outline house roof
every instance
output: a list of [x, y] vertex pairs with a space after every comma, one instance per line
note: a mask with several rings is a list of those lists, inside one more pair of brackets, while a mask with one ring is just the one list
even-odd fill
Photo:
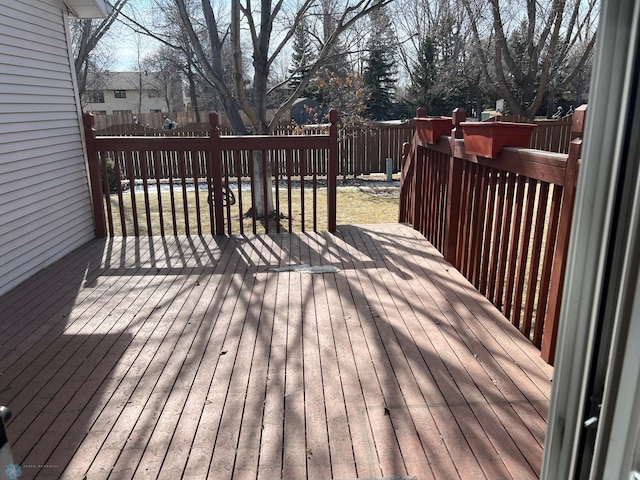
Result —
[[63, 2], [77, 18], [99, 18], [106, 17], [109, 13], [111, 9], [108, 5], [105, 0], [63, 0]]

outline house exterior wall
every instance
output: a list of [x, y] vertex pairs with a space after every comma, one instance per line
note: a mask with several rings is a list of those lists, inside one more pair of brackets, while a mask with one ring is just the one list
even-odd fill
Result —
[[115, 98], [115, 90], [111, 89], [101, 90], [103, 96], [104, 102], [97, 103], [85, 102], [84, 110], [98, 114], [130, 113], [134, 115], [140, 113], [163, 112], [168, 112], [167, 102], [162, 97], [150, 97], [148, 89], [141, 92], [142, 99], [140, 99], [140, 92], [133, 90], [124, 90], [125, 94], [125, 98]]
[[93, 222], [83, 147], [80, 117], [68, 46], [66, 7], [59, 0], [0, 0], [0, 130], [0, 295], [42, 268], [94, 237]]
[[[83, 99], [83, 111], [88, 112], [109, 114], [128, 113], [134, 115], [142, 113], [165, 112], [181, 112], [185, 110], [184, 99], [181, 82], [175, 79], [168, 83], [151, 73], [137, 72], [107, 72], [88, 79], [85, 95]], [[93, 102], [96, 93], [100, 97], [101, 102]]]

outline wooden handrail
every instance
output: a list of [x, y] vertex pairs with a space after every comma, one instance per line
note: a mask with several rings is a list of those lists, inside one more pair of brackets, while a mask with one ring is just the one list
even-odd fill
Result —
[[[287, 178], [287, 189], [293, 188], [293, 176], [300, 185], [302, 201], [306, 182], [302, 181], [307, 173], [314, 187], [309, 193], [315, 207], [318, 186], [319, 166], [322, 161], [329, 167], [326, 175], [327, 195], [327, 230], [336, 231], [336, 192], [338, 168], [338, 116], [336, 111], [331, 111], [328, 132], [314, 135], [225, 136], [221, 136], [217, 114], [212, 113], [209, 118], [209, 135], [188, 137], [132, 136], [125, 137], [109, 136], [96, 137], [88, 116], [85, 125], [87, 151], [97, 236], [114, 235], [120, 221], [120, 234], [154, 235], [152, 217], [159, 215], [160, 234], [165, 235], [165, 222], [170, 219], [174, 235], [183, 231], [201, 234], [202, 228], [201, 219], [208, 214], [211, 224], [211, 233], [217, 235], [232, 233], [231, 218], [238, 218], [240, 222], [240, 234], [244, 232], [242, 223], [243, 211], [232, 215], [231, 204], [237, 202], [233, 191], [236, 187], [238, 207], [251, 207], [242, 195], [242, 174], [253, 172], [253, 162], [246, 162], [247, 155], [257, 151], [265, 166], [258, 186], [263, 185], [263, 199], [267, 205], [272, 169], [277, 176]], [[256, 222], [261, 221], [268, 233], [270, 220], [268, 211], [263, 219], [255, 216], [254, 210], [252, 230], [256, 231]], [[115, 191], [110, 193], [107, 166], [108, 161], [113, 164]], [[166, 186], [169, 192], [170, 211], [164, 213], [161, 192]], [[187, 187], [193, 187], [195, 192], [195, 213], [189, 213], [193, 208], [186, 193]], [[236, 168], [237, 183], [231, 184], [229, 171]], [[202, 201], [199, 190], [206, 185], [208, 200]], [[151, 202], [149, 192], [152, 188], [158, 197], [157, 203]], [[280, 211], [275, 215], [276, 231], [280, 231]], [[317, 212], [313, 209], [313, 228], [317, 229]], [[134, 186], [142, 184], [143, 192], [137, 195]], [[251, 182], [251, 196], [253, 205], [255, 183]], [[279, 193], [280, 185], [276, 180], [274, 190]], [[174, 188], [179, 188], [181, 198], [176, 197]], [[279, 163], [285, 161], [288, 168], [280, 168]], [[139, 204], [143, 196], [145, 205]], [[195, 224], [189, 216], [195, 216]]]
[[[568, 153], [554, 153], [531, 149], [506, 147], [493, 159], [466, 152], [461, 126], [466, 112], [457, 109], [453, 112], [451, 133], [431, 142], [433, 136], [417, 131], [411, 144], [404, 148], [403, 172], [400, 203], [400, 220], [411, 224], [426, 236], [442, 253], [446, 260], [458, 269], [491, 301], [539, 348], [546, 361], [553, 363], [559, 311], [580, 153], [582, 131], [586, 110], [585, 106], [578, 108], [573, 117], [573, 139]], [[420, 121], [417, 128], [428, 128], [429, 121]], [[419, 118], [424, 118], [425, 110], [419, 110]]]

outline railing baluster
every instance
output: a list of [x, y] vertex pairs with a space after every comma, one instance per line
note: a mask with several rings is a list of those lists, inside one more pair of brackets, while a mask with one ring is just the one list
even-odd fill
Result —
[[271, 191], [271, 177], [270, 172], [271, 172], [269, 151], [263, 150], [261, 151], [262, 171], [262, 178], [263, 206], [264, 207], [263, 218], [265, 233], [269, 233], [270, 214], [269, 207], [269, 195]]
[[469, 253], [470, 255], [471, 238], [470, 234], [472, 221], [473, 194], [473, 186], [475, 177], [474, 172], [474, 165], [472, 168], [464, 169], [463, 172], [460, 213], [460, 223], [462, 228], [459, 228], [457, 241], [458, 249], [457, 257], [461, 272], [468, 278], [470, 275], [471, 268]]
[[317, 226], [317, 187], [318, 189], [317, 180], [317, 150], [313, 150], [311, 156], [312, 178], [312, 182], [313, 194], [312, 198], [313, 210], [313, 231], [316, 232], [318, 231]]
[[523, 201], [527, 178], [523, 175], [518, 175], [516, 186], [516, 190], [514, 206], [514, 218], [516, 219], [512, 224], [512, 230], [510, 236], [510, 247], [511, 254], [509, 258], [509, 263], [507, 268], [506, 287], [506, 297], [503, 311], [506, 317], [512, 319], [512, 314], [511, 310], [513, 303], [516, 269], [519, 252], [518, 247], [520, 240], [520, 235], [522, 223], [519, 219], [522, 219], [524, 205]]
[[207, 154], [205, 167], [207, 188], [207, 200], [209, 216], [210, 228], [210, 233], [215, 236], [215, 224], [214, 201], [214, 193], [212, 173], [213, 167], [212, 153], [210, 150]]
[[171, 215], [173, 228], [173, 232], [174, 236], [178, 235], [176, 208], [174, 185], [174, 160], [173, 155], [169, 152], [164, 152], [167, 156], [168, 173], [169, 181], [169, 188], [171, 211]]
[[540, 257], [543, 240], [544, 228], [545, 228], [546, 208], [548, 203], [549, 193], [549, 184], [545, 182], [541, 182], [539, 190], [537, 212], [534, 231], [531, 254], [531, 260], [528, 278], [527, 291], [526, 297], [524, 329], [528, 338], [531, 338], [531, 330], [535, 303], [534, 302], [537, 294], [538, 278], [538, 274], [540, 266]]
[[202, 219], [200, 205], [200, 199], [199, 176], [199, 164], [197, 156], [194, 151], [191, 155], [191, 166], [194, 189], [194, 197], [196, 213], [197, 229], [198, 236], [202, 235]]
[[184, 222], [185, 233], [188, 235], [190, 234], [190, 225], [188, 205], [188, 197], [186, 175], [187, 175], [186, 168], [186, 161], [185, 152], [177, 152], [176, 160], [178, 164], [178, 170], [180, 177], [180, 182], [182, 189], [183, 211], [182, 217]]
[[275, 213], [276, 229], [276, 233], [281, 233], [280, 205], [280, 190], [279, 186], [280, 182], [279, 161], [278, 157], [273, 164], [273, 173], [275, 193]]
[[[108, 168], [107, 162], [110, 158], [108, 152], [102, 152], [102, 154], [97, 156], [97, 160], [100, 164], [97, 168], [101, 168], [103, 181], [102, 190], [106, 205], [107, 215], [106, 219], [110, 236], [114, 236], [114, 231], [113, 214], [111, 202], [111, 187], [109, 179]], [[117, 164], [114, 158], [114, 176], [116, 191], [121, 190], [120, 173], [116, 169]], [[96, 236], [100, 238], [103, 232], [103, 227], [98, 225], [99, 220], [96, 220]], [[102, 209], [102, 199], [100, 199], [99, 206], [103, 216], [104, 212]]]
[[[223, 161], [221, 165], [223, 170], [223, 185], [224, 189], [222, 193], [224, 198], [226, 199], [225, 203], [226, 207], [226, 216], [227, 234], [230, 236], [232, 233], [232, 209], [231, 211], [233, 194], [229, 179], [229, 161]], [[239, 216], [240, 220], [242, 217], [240, 214]]]
[[487, 298], [493, 303], [495, 303], [495, 293], [498, 270], [498, 264], [500, 244], [503, 214], [503, 210], [505, 198], [506, 182], [506, 176], [505, 172], [494, 170], [497, 180], [497, 194], [491, 198], [493, 211], [493, 222], [492, 229], [490, 269], [487, 294]]
[[539, 348], [541, 347], [543, 331], [546, 320], [546, 309], [550, 285], [555, 246], [557, 237], [559, 220], [563, 193], [563, 187], [554, 184], [553, 189], [550, 211], [548, 217], [548, 222], [546, 239], [544, 243], [545, 249], [542, 265], [542, 270], [539, 283], [539, 297], [535, 312], [535, 318], [536, 320], [534, 328], [533, 343]]
[[484, 224], [484, 218], [487, 195], [486, 187], [487, 187], [485, 171], [486, 167], [476, 164], [474, 167], [474, 190], [473, 213], [473, 220], [471, 225], [470, 248], [469, 260], [471, 269], [470, 281], [477, 289], [479, 285], [480, 267], [480, 261], [483, 243], [482, 232], [482, 228]]
[[495, 305], [501, 311], [504, 304], [504, 298], [505, 282], [507, 266], [507, 259], [509, 252], [510, 236], [510, 227], [512, 223], [513, 207], [513, 202], [515, 194], [515, 174], [506, 172], [506, 195], [503, 204], [503, 221], [501, 229], [501, 233], [498, 264], [498, 272], [496, 286]]
[[154, 168], [155, 176], [156, 188], [158, 207], [158, 214], [160, 230], [160, 235], [163, 236], [165, 235], [164, 217], [162, 197], [162, 188], [161, 181], [163, 165], [162, 158], [159, 151], [151, 151], [149, 152], [153, 159]]
[[142, 151], [136, 152], [138, 158], [138, 162], [139, 166], [140, 174], [142, 178], [143, 192], [145, 208], [145, 213], [147, 228], [147, 236], [153, 235], [152, 220], [148, 187], [148, 178], [147, 157], [146, 152]]
[[301, 231], [305, 233], [305, 187], [306, 165], [307, 158], [306, 155], [306, 151], [300, 149], [299, 154], [299, 167], [300, 189], [301, 213]]
[[[421, 221], [425, 224], [424, 228], [428, 238], [435, 242], [435, 232], [436, 218], [438, 214], [436, 210], [437, 206], [435, 199], [438, 195], [437, 186], [438, 175], [437, 174], [437, 168], [430, 158], [423, 158], [422, 167], [423, 169], [422, 180], [425, 190], [424, 195], [425, 201], [421, 208]], [[423, 154], [426, 156], [432, 154], [429, 150], [423, 149]]]
[[524, 299], [526, 278], [525, 274], [527, 269], [529, 252], [531, 241], [531, 234], [534, 212], [535, 200], [537, 192], [538, 180], [529, 179], [525, 196], [526, 209], [523, 223], [524, 227], [519, 248], [520, 255], [514, 299], [515, 311], [511, 322], [524, 333], [524, 329], [521, 324], [523, 299]]
[[486, 208], [487, 214], [485, 217], [483, 249], [480, 286], [480, 292], [488, 298], [488, 293], [489, 278], [491, 271], [490, 256], [493, 243], [493, 235], [492, 226], [494, 222], [495, 201], [497, 188], [497, 175], [493, 168], [487, 169], [488, 181], [488, 191]]
[[135, 236], [140, 236], [138, 217], [137, 204], [135, 190], [135, 180], [133, 162], [132, 156], [132, 152], [128, 151], [125, 154], [125, 161], [126, 169], [128, 177], [130, 194], [131, 204], [131, 209]]
[[286, 165], [287, 187], [288, 221], [288, 226], [289, 232], [293, 232], [292, 220], [293, 222], [292, 199], [292, 185], [293, 165], [293, 150], [286, 150]]
[[243, 168], [242, 164], [243, 156], [241, 151], [234, 151], [235, 157], [235, 165], [237, 176], [237, 200], [239, 216], [240, 234], [244, 236], [243, 196], [242, 185], [242, 176]]
[[117, 189], [118, 203], [118, 207], [120, 219], [122, 233], [123, 237], [127, 235], [126, 222], [126, 217], [124, 207], [124, 196], [122, 186], [122, 176], [123, 168], [121, 167], [120, 156], [120, 152], [113, 152], [116, 176]]
[[255, 173], [254, 168], [254, 161], [253, 157], [254, 153], [253, 151], [249, 151], [248, 157], [249, 171], [251, 181], [250, 183], [251, 188], [250, 190], [251, 198], [252, 226], [252, 230], [253, 234], [257, 234], [257, 209], [255, 208], [256, 202], [256, 194], [254, 186]]

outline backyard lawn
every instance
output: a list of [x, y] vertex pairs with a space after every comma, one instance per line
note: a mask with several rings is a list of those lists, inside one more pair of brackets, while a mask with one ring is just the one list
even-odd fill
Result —
[[[162, 192], [158, 201], [158, 193], [149, 191], [150, 219], [145, 216], [145, 195], [141, 192], [136, 192], [135, 199], [140, 235], [161, 235], [162, 231], [168, 235], [211, 233], [209, 210], [206, 192], [200, 191], [197, 197], [195, 191], [188, 191], [184, 196], [181, 190], [177, 189], [173, 192]], [[398, 188], [384, 184], [376, 185], [338, 187], [337, 192], [337, 225], [344, 224], [358, 225], [380, 223], [392, 223], [398, 221], [399, 201]], [[304, 190], [304, 210], [300, 189], [293, 190], [291, 197], [291, 212], [289, 210], [286, 190], [279, 190], [280, 202], [279, 206], [281, 227], [282, 231], [289, 231], [289, 217], [292, 231], [323, 231], [327, 229], [327, 188], [319, 188], [314, 199], [313, 190]], [[251, 202], [250, 193], [243, 190], [242, 206], [235, 190], [236, 203], [229, 208], [233, 234], [239, 234], [241, 216], [245, 235], [253, 231], [253, 218], [245, 215]], [[131, 194], [125, 190], [122, 200], [126, 233], [131, 236], [134, 231]], [[114, 221], [114, 236], [120, 236], [123, 232], [118, 203], [118, 195], [111, 195], [111, 205]], [[257, 233], [264, 233], [264, 228], [258, 219], [256, 227]], [[271, 222], [270, 231], [276, 231], [275, 222]], [[175, 207], [176, 215], [174, 220], [172, 213], [172, 202]], [[186, 202], [187, 219], [182, 213]], [[199, 218], [202, 226], [200, 233], [197, 228]], [[314, 207], [317, 213], [315, 225], [313, 215]]]

